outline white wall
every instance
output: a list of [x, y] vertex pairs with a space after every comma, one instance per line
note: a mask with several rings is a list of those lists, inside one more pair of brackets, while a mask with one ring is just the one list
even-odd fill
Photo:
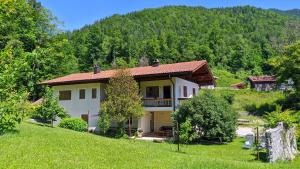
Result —
[[[179, 103], [178, 98], [191, 98], [193, 95], [193, 89], [194, 87], [196, 91], [196, 95], [198, 95], [199, 89], [199, 85], [195, 83], [179, 78], [175, 78], [175, 89], [176, 105], [180, 104]], [[184, 96], [183, 92], [184, 94], [183, 86], [187, 86], [187, 97], [184, 97]]]
[[[54, 91], [57, 96], [59, 95], [59, 91], [66, 90], [71, 90], [71, 100], [63, 100], [59, 101], [60, 104], [66, 111], [71, 117], [80, 118], [82, 114], [87, 114], [89, 111], [89, 127], [96, 127], [97, 125], [98, 113], [100, 109], [100, 83], [90, 83], [86, 84], [77, 84], [69, 85], [53, 86]], [[81, 89], [85, 89], [85, 99], [79, 99], [79, 90]], [[92, 99], [92, 88], [96, 88], [97, 90], [97, 97], [94, 99]]]

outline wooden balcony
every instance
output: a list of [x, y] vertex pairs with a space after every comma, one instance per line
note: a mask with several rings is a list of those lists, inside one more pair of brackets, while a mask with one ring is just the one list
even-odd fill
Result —
[[189, 99], [190, 98], [178, 98], [179, 104], [179, 105], [183, 103], [185, 101]]
[[146, 107], [171, 107], [172, 105], [172, 100], [170, 97], [169, 99], [159, 98], [153, 99], [155, 98], [146, 98], [142, 99], [143, 101], [143, 106]]

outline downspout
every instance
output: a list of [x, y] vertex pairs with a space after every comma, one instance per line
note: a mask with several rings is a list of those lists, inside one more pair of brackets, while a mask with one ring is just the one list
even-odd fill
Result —
[[[176, 99], [175, 95], [176, 97], [175, 92], [175, 85], [172, 79], [170, 74], [169, 73], [169, 78], [172, 84], [173, 97], [172, 101], [173, 99], [173, 105], [172, 103], [173, 109], [174, 112], [176, 110], [175, 103], [175, 97]], [[179, 138], [180, 140], [179, 135], [179, 124], [177, 120], [176, 122], [176, 127], [177, 133], [176, 131], [177, 141], [177, 151], [179, 151], [179, 146], [180, 142]]]
[[175, 97], [176, 99], [175, 94], [175, 85], [172, 79], [170, 73], [169, 75], [169, 80], [171, 81], [172, 85], [173, 99], [172, 100], [173, 104], [172, 102], [173, 111], [177, 110], [176, 109], [175, 104]]

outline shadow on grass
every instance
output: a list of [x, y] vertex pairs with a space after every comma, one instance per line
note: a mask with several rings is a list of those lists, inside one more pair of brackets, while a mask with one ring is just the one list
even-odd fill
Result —
[[254, 104], [246, 105], [244, 106], [245, 110], [249, 112], [250, 115], [258, 116], [262, 116], [268, 113], [276, 110], [276, 103], [266, 103], [264, 104], [263, 104], [259, 106], [258, 106]]
[[0, 133], [0, 137], [1, 136], [8, 134], [13, 135], [21, 133], [20, 132], [20, 131], [16, 129], [11, 129], [13, 130], [9, 130], [3, 133]]
[[267, 152], [263, 151], [261, 151], [257, 154], [256, 150], [255, 153], [254, 151], [251, 155], [255, 158], [254, 159], [249, 161], [260, 161], [266, 163], [268, 162], [268, 159]]

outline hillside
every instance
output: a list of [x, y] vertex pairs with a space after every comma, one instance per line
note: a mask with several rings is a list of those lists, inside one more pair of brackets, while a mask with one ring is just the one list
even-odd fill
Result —
[[283, 11], [285, 10], [271, 9], [272, 10], [281, 14], [284, 14], [290, 16], [299, 17], [300, 20], [300, 9], [295, 9], [287, 10]]
[[204, 59], [208, 60], [211, 66], [215, 68], [228, 70], [234, 73], [238, 71], [244, 71], [253, 74], [269, 73], [270, 69], [267, 63], [268, 59], [281, 54], [283, 47], [299, 39], [300, 35], [300, 21], [281, 13], [248, 6], [240, 7], [208, 9], [201, 7], [171, 6], [160, 8], [148, 9], [123, 15], [115, 15], [98, 21], [91, 25], [87, 25], [81, 29], [68, 33], [69, 38], [74, 48], [75, 56], [78, 57], [80, 70], [85, 71], [90, 70], [93, 61], [98, 60], [104, 70], [113, 65], [119, 65], [134, 66], [138, 64], [139, 60], [142, 56], [147, 58], [151, 61], [155, 58], [159, 58], [162, 63], [166, 63]]
[[156, 143], [141, 141], [121, 139], [114, 139], [58, 128], [43, 127], [31, 124], [23, 123], [18, 127], [17, 131], [0, 136], [0, 168], [6, 169], [9, 168], [13, 169], [16, 168], [20, 169], [37, 168], [49, 169], [52, 168], [58, 169], [73, 168], [85, 168], [89, 169], [98, 168], [169, 168], [228, 169], [250, 169], [254, 168], [261, 169], [281, 169], [285, 168], [294, 169], [299, 168], [300, 160], [298, 157], [294, 162], [270, 164], [255, 160], [254, 151], [242, 149], [243, 139], [238, 138], [234, 142], [222, 145], [189, 145], [181, 146], [181, 152], [176, 152], [176, 144], [160, 143]]

